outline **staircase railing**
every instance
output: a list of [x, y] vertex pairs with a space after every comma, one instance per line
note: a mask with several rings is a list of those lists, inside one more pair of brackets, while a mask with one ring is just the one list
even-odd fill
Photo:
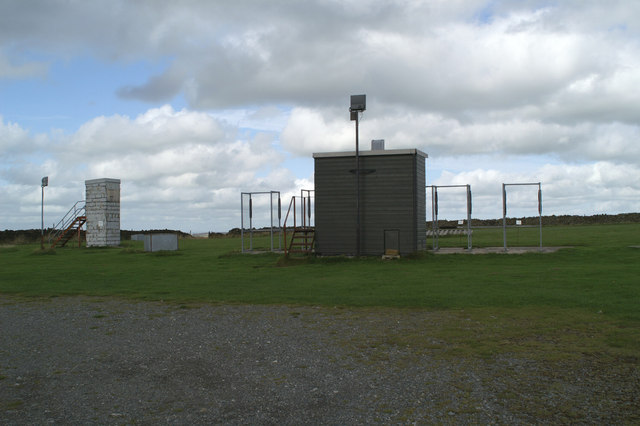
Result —
[[56, 241], [63, 235], [79, 216], [85, 216], [85, 208], [86, 204], [84, 200], [76, 202], [60, 221], [57, 223], [49, 234], [49, 245], [52, 241]]
[[288, 250], [289, 244], [287, 238], [287, 222], [290, 214], [293, 208], [293, 220], [294, 222], [293, 227], [295, 230], [296, 224], [296, 196], [293, 196], [290, 201], [286, 215], [283, 224], [283, 229], [284, 249], [285, 255], [288, 255]]
[[[313, 227], [312, 193], [315, 190], [301, 190], [301, 196], [292, 196], [283, 224], [284, 251], [286, 256], [289, 251], [290, 243], [287, 239], [287, 222], [291, 214], [293, 222], [293, 231], [300, 228], [309, 228]], [[297, 211], [300, 215], [299, 226], [298, 225]], [[299, 209], [296, 207], [299, 203]]]

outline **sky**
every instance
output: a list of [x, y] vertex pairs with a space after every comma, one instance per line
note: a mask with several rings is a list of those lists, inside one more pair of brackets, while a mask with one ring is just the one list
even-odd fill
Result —
[[[281, 191], [283, 206], [302, 189], [313, 189], [313, 152], [354, 151], [356, 130], [348, 111], [351, 94], [367, 94], [367, 107], [359, 122], [361, 149], [368, 149], [371, 139], [384, 139], [387, 149], [417, 148], [427, 154], [427, 185], [471, 185], [474, 218], [502, 218], [502, 183], [541, 183], [544, 215], [614, 214], [640, 211], [640, 2], [624, 0], [356, 0], [241, 0], [227, 1], [111, 0], [107, 1], [63, 0], [0, 1], [0, 229], [39, 229], [42, 198], [41, 177], [50, 177], [44, 196], [44, 226], [54, 225], [85, 193], [84, 180], [100, 178], [121, 179], [121, 229], [177, 229], [188, 232], [226, 231], [241, 225], [241, 192]], [[508, 186], [508, 216], [537, 216], [537, 186]], [[439, 218], [466, 219], [466, 192], [453, 188], [439, 189]], [[254, 197], [254, 226], [269, 225], [269, 196]]]

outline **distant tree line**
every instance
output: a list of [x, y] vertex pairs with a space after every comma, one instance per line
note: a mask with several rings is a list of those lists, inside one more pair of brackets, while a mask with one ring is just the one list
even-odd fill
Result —
[[[625, 213], [615, 215], [601, 214], [588, 216], [570, 215], [558, 215], [542, 216], [542, 222], [543, 226], [560, 225], [580, 225], [603, 224], [632, 223], [640, 223], [640, 213]], [[476, 219], [472, 218], [471, 223], [472, 227], [489, 226], [502, 226], [503, 218], [495, 219]], [[539, 221], [539, 215], [532, 217], [506, 217], [510, 225], [516, 220], [521, 220], [522, 225], [538, 225]], [[458, 227], [458, 220], [439, 220], [438, 224], [440, 228], [454, 228]], [[429, 227], [432, 221], [427, 221]]]

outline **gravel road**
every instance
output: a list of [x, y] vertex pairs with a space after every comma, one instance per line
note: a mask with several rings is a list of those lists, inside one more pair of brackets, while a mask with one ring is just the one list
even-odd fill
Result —
[[399, 346], [389, 337], [399, 333], [418, 333], [428, 340], [430, 323], [446, 320], [446, 313], [415, 310], [325, 308], [286, 306], [210, 305], [181, 305], [74, 297], [29, 301], [0, 295], [0, 424], [264, 424], [487, 423], [510, 424], [549, 423], [640, 423], [640, 373], [637, 361], [608, 365], [590, 358], [566, 363], [501, 356], [488, 360], [465, 357], [439, 356], [444, 341], [415, 348], [410, 344]]

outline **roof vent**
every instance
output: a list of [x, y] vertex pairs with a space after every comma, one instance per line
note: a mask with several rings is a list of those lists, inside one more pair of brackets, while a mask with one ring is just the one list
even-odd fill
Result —
[[371, 143], [371, 150], [373, 151], [377, 151], [384, 150], [385, 148], [385, 140], [383, 139], [379, 139], [375, 140], [372, 140]]

